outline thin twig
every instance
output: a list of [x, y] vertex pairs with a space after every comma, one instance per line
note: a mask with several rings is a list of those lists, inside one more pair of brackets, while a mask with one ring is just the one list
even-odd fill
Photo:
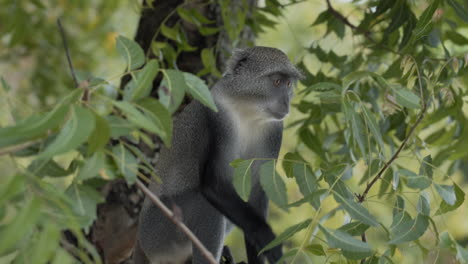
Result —
[[364, 202], [366, 197], [368, 193], [372, 187], [381, 177], [386, 170], [394, 161], [405, 146], [412, 135], [416, 128], [422, 120], [425, 114], [426, 110], [426, 105], [423, 98], [420, 100], [424, 102], [423, 103], [421, 111], [416, 121], [411, 128], [408, 134], [400, 145], [396, 152], [393, 155], [384, 165], [380, 170], [378, 173], [367, 186], [363, 193], [357, 195], [358, 201], [360, 203]]
[[359, 31], [359, 32], [364, 34], [367, 38], [370, 38], [370, 32], [362, 29], [354, 25], [345, 17], [335, 9], [333, 7], [331, 4], [330, 0], [326, 0], [328, 11], [336, 18], [342, 21], [345, 25], [349, 26], [352, 30]]
[[76, 89], [79, 85], [79, 84], [74, 70], [70, 55], [67, 40], [65, 34], [60, 18], [58, 18], [57, 21], [57, 25], [58, 25], [61, 36], [63, 43], [70, 71], [74, 81]]
[[1, 149], [0, 150], [0, 156], [7, 154], [13, 153], [24, 149], [37, 143], [41, 141], [31, 141], [9, 147], [8, 147]]
[[173, 212], [163, 204], [161, 200], [155, 195], [138, 179], [137, 179], [136, 183], [137, 185], [153, 203], [155, 205], [162, 211], [164, 215], [170, 219], [192, 242], [200, 251], [205, 258], [207, 259], [210, 264], [217, 264], [217, 262], [211, 253], [204, 246], [200, 241], [183, 222], [181, 222]]

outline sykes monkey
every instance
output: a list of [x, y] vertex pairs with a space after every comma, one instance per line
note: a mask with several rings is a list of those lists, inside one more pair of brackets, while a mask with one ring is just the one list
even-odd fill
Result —
[[[293, 86], [302, 76], [281, 50], [267, 47], [254, 47], [235, 52], [229, 61], [224, 76], [214, 85], [211, 92], [219, 111], [214, 112], [196, 101], [191, 102], [174, 120], [174, 131], [172, 148], [162, 148], [155, 172], [161, 179], [163, 184], [151, 183], [150, 188], [169, 208], [173, 202], [181, 209], [183, 221], [195, 234], [209, 251], [219, 260], [225, 237], [234, 224], [243, 230], [249, 264], [261, 263], [264, 257], [273, 264], [283, 256], [280, 245], [258, 256], [258, 252], [276, 237], [266, 221], [268, 200], [259, 182], [258, 171], [262, 161], [255, 161], [251, 168], [252, 174], [252, 188], [248, 203], [244, 202], [236, 192], [232, 184], [233, 168], [228, 164], [236, 159], [277, 159], [282, 139], [283, 120], [289, 112], [289, 105], [293, 92]], [[206, 263], [206, 260], [185, 235], [146, 198], [139, 220], [138, 239], [134, 254], [135, 264], [152, 263], [183, 263], [191, 258], [194, 264]]]

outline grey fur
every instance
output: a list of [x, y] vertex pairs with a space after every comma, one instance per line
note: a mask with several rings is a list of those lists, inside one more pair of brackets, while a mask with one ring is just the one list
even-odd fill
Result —
[[[253, 165], [252, 189], [249, 204], [242, 202], [231, 185], [233, 170], [228, 164], [235, 159], [266, 158], [277, 158], [282, 138], [282, 120], [289, 110], [289, 102], [292, 96], [292, 85], [286, 85], [302, 77], [301, 73], [293, 66], [284, 53], [277, 49], [265, 47], [256, 47], [236, 52], [229, 62], [225, 76], [212, 88], [212, 94], [219, 111], [215, 113], [194, 100], [174, 120], [173, 148], [162, 148], [155, 172], [162, 180], [162, 184], [151, 183], [150, 189], [161, 198], [164, 203], [170, 207], [178, 206], [181, 210], [184, 222], [213, 254], [219, 260], [225, 236], [230, 230], [232, 225], [219, 209], [233, 222], [243, 227], [249, 248], [249, 262], [256, 262], [258, 250], [275, 237], [266, 223], [268, 201], [259, 183], [257, 172], [262, 162], [257, 160]], [[192, 253], [192, 263], [207, 263], [196, 248], [191, 249], [189, 240], [147, 199], [144, 204], [139, 220], [138, 241], [134, 255], [135, 263], [181, 263]], [[271, 262], [282, 256], [280, 247], [265, 254]], [[278, 86], [273, 85], [273, 80], [282, 79], [282, 85]], [[269, 236], [257, 236], [261, 231]]]

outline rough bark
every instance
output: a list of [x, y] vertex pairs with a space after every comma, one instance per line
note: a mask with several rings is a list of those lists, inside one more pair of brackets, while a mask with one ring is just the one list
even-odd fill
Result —
[[[226, 33], [222, 29], [217, 35], [204, 36], [199, 33], [195, 26], [181, 20], [174, 11], [181, 4], [195, 8], [208, 18], [215, 21], [222, 28], [223, 22], [220, 12], [220, 7], [216, 4], [206, 4], [206, 1], [189, 1], [185, 3], [181, 0], [154, 0], [152, 4], [153, 8], [149, 8], [146, 3], [148, 1], [143, 1], [143, 7], [135, 38], [146, 54], [150, 48], [153, 37], [162, 23], [170, 13], [175, 13], [166, 20], [166, 25], [171, 27], [179, 20], [187, 35], [190, 45], [197, 47], [197, 51], [189, 52], [183, 52], [178, 56], [177, 63], [178, 69], [185, 72], [198, 73], [203, 67], [200, 52], [203, 48], [216, 47], [218, 68], [222, 71], [227, 59], [234, 48]], [[98, 249], [104, 262], [108, 264], [131, 263], [130, 258], [136, 235], [137, 220], [144, 196], [133, 186], [129, 186], [122, 180], [117, 180], [109, 183], [102, 191], [106, 198], [106, 202], [98, 206], [98, 217], [90, 231], [89, 236], [91, 241]], [[246, 26], [235, 48], [241, 48], [246, 46], [254, 40], [254, 33]], [[156, 161], [161, 142], [158, 138], [154, 137], [156, 148], [151, 149], [143, 145], [138, 146], [151, 160]], [[157, 97], [157, 89], [161, 78], [156, 78], [153, 83], [152, 95]], [[174, 45], [170, 40], [165, 39], [160, 33], [156, 38], [157, 41], [167, 42]], [[248, 0], [250, 12], [256, 7], [256, 0]], [[242, 1], [231, 1], [232, 8], [236, 11]], [[130, 81], [130, 74], [122, 78], [121, 87]], [[205, 76], [205, 80], [212, 83], [215, 79], [211, 76]], [[190, 100], [186, 98], [183, 104], [187, 104]]]

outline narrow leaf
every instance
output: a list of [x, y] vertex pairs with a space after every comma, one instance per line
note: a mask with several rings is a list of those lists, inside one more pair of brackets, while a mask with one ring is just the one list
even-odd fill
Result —
[[304, 221], [289, 227], [275, 238], [275, 239], [265, 246], [259, 253], [260, 254], [263, 252], [273, 248], [278, 245], [279, 245], [285, 241], [290, 238], [298, 232], [308, 227], [312, 221], [311, 219], [308, 219]]
[[352, 200], [344, 198], [344, 197], [337, 193], [334, 193], [335, 200], [355, 219], [372, 226], [376, 226], [379, 224], [375, 217], [371, 215], [367, 209], [360, 204]]
[[113, 101], [113, 104], [123, 112], [123, 113], [131, 123], [138, 127], [154, 133], [158, 135], [164, 135], [164, 131], [154, 123], [153, 123], [151, 119], [143, 113], [138, 110], [136, 106], [128, 102], [124, 101]]
[[296, 180], [297, 185], [298, 185], [301, 192], [304, 196], [306, 196], [312, 193], [317, 189], [318, 183], [316, 177], [312, 173], [307, 165], [308, 164], [294, 164], [293, 167], [293, 174]]
[[95, 122], [95, 127], [93, 131], [88, 140], [88, 154], [94, 153], [96, 151], [103, 148], [107, 144], [110, 139], [111, 133], [109, 125], [106, 119], [95, 113], [92, 114], [94, 114]]
[[145, 56], [143, 51], [141, 47], [134, 41], [127, 38], [123, 36], [119, 36], [116, 40], [116, 48], [119, 53], [125, 60], [127, 64], [127, 69], [132, 70], [136, 69], [141, 66], [142, 66], [145, 60]]
[[234, 167], [233, 184], [237, 192], [241, 198], [245, 201], [247, 201], [250, 195], [252, 178], [251, 177], [251, 168], [254, 160], [242, 160], [238, 159], [230, 163], [231, 166]]
[[421, 106], [419, 97], [409, 90], [405, 88], [397, 88], [395, 89], [396, 95], [396, 99], [397, 103], [405, 107], [413, 109], [420, 109]]
[[20, 122], [15, 126], [0, 128], [0, 147], [4, 147], [13, 145], [38, 138], [47, 134], [47, 131], [53, 130], [62, 124], [65, 117], [69, 113], [70, 104], [77, 100], [82, 95], [82, 89], [77, 89], [67, 96], [48, 113], [40, 116], [33, 116]]
[[134, 78], [128, 83], [124, 89], [124, 94], [123, 98], [127, 101], [133, 101], [149, 96], [152, 90], [153, 86], [153, 80], [155, 79], [159, 69], [159, 65], [156, 59], [152, 59], [144, 66], [142, 70], [136, 73]]
[[465, 194], [461, 188], [456, 184], [454, 182], [454, 188], [456, 200], [454, 204], [452, 205], [448, 204], [445, 200], [442, 201], [436, 214], [437, 215], [443, 214], [447, 212], [452, 211], [456, 209], [462, 205], [465, 199]]
[[103, 152], [101, 151], [97, 151], [99, 152], [96, 152], [90, 157], [86, 159], [82, 168], [80, 168], [79, 172], [76, 178], [76, 180], [78, 180], [83, 181], [94, 177], [98, 175], [100, 171], [106, 167], [105, 160], [105, 156]]
[[172, 114], [177, 110], [183, 99], [185, 92], [189, 89], [185, 81], [184, 75], [179, 71], [169, 69], [171, 70], [163, 70], [164, 77], [158, 89], [159, 100], [169, 111]]
[[345, 225], [344, 225], [337, 229], [338, 230], [345, 232], [353, 236], [357, 236], [363, 234], [370, 226], [361, 222], [352, 222]]
[[187, 92], [191, 95], [196, 99], [214, 111], [217, 112], [218, 110], [208, 87], [203, 80], [198, 77], [197, 76], [187, 72], [183, 73], [186, 82], [187, 88]]
[[454, 187], [455, 186], [434, 184], [435, 188], [444, 201], [449, 205], [453, 206], [454, 205], [456, 201], [456, 197]]
[[400, 225], [395, 226], [392, 233], [393, 233], [394, 238], [387, 243], [391, 244], [395, 244], [394, 245], [415, 240], [422, 236], [427, 229], [429, 222], [427, 216], [419, 214], [418, 215], [415, 220], [411, 220], [411, 225], [406, 225], [407, 222], [405, 222]]
[[151, 120], [154, 126], [158, 128], [158, 131], [162, 131], [158, 135], [160, 136], [166, 146], [170, 148], [171, 144], [173, 127], [172, 120], [171, 116], [167, 109], [157, 100], [152, 98], [145, 98], [138, 101], [137, 104], [140, 107], [147, 113]]
[[43, 153], [39, 154], [37, 158], [40, 159], [46, 159], [50, 158], [55, 155], [61, 154], [71, 150], [75, 149], [86, 141], [91, 134], [94, 129], [95, 125], [95, 119], [93, 113], [89, 110], [80, 106], [74, 105], [72, 108], [70, 121], [69, 119], [64, 127], [59, 133], [53, 142], [48, 146], [46, 148]]
[[324, 227], [321, 225], [319, 225], [319, 229], [324, 233], [328, 243], [330, 247], [339, 248], [345, 251], [357, 253], [360, 255], [355, 258], [364, 258], [369, 256], [373, 254], [372, 250], [367, 243], [361, 241], [342, 231], [337, 230], [333, 231]]
[[136, 181], [137, 177], [136, 177], [138, 170], [138, 160], [123, 144], [119, 144], [112, 149], [114, 161], [119, 169], [120, 173], [124, 176], [128, 183], [132, 184]]
[[369, 110], [363, 104], [361, 107], [362, 111], [363, 109], [363, 114], [366, 121], [368, 127], [374, 137], [379, 145], [382, 153], [385, 153], [385, 148], [382, 136], [379, 127], [375, 118]]
[[260, 182], [265, 192], [269, 198], [271, 200], [277, 205], [284, 210], [288, 212], [287, 206], [288, 202], [287, 197], [287, 193], [285, 184], [279, 175], [276, 171], [275, 167], [275, 163], [272, 159], [272, 161], [268, 161], [263, 164], [260, 168]]

